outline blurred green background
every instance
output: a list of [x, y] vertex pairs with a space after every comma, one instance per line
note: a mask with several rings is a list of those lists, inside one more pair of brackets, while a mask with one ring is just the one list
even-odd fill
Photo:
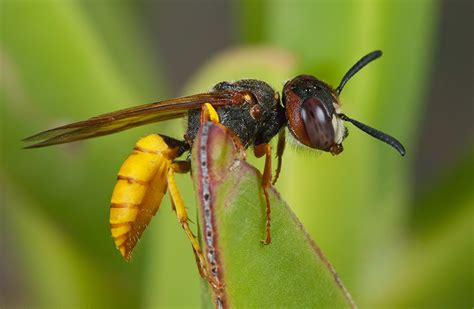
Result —
[[[5, 307], [197, 307], [201, 304], [200, 282], [191, 249], [172, 212], [167, 198], [137, 247], [131, 264], [123, 261], [113, 244], [108, 226], [109, 202], [117, 171], [139, 137], [151, 132], [160, 132], [180, 138], [184, 121], [171, 121], [89, 141], [36, 150], [22, 150], [21, 138], [54, 126], [138, 104], [207, 90], [217, 81], [244, 78], [262, 78], [280, 91], [284, 81], [302, 73], [313, 74], [335, 86], [352, 63], [371, 50], [382, 49], [385, 55], [362, 71], [348, 83], [341, 98], [346, 114], [400, 138], [407, 148], [407, 157], [401, 158], [391, 149], [349, 126], [350, 132], [343, 155], [336, 157], [288, 148], [278, 189], [331, 261], [356, 302], [362, 307], [473, 307], [474, 280], [474, 200], [472, 191], [473, 155], [472, 96], [468, 91], [473, 84], [472, 15], [472, 4], [467, 1], [250, 1], [29, 1], [0, 0], [0, 94], [1, 123], [0, 306]], [[195, 214], [192, 187], [188, 175], [178, 179], [192, 218]], [[250, 160], [261, 168], [262, 160]]]

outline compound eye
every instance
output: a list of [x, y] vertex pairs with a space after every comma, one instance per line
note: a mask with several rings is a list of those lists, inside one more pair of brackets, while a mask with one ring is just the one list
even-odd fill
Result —
[[311, 97], [303, 102], [301, 106], [301, 116], [308, 136], [311, 143], [311, 147], [322, 150], [329, 151], [335, 143], [335, 131], [332, 122], [332, 118], [322, 101], [315, 97]]

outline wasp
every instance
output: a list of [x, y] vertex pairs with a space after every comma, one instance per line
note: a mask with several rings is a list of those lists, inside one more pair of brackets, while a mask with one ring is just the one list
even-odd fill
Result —
[[[270, 186], [276, 182], [280, 173], [285, 145], [285, 129], [287, 128], [294, 140], [301, 145], [339, 155], [343, 150], [342, 142], [349, 135], [344, 123], [349, 122], [369, 135], [390, 145], [403, 156], [405, 152], [403, 145], [395, 138], [343, 114], [339, 97], [346, 83], [362, 68], [383, 54], [378, 50], [365, 55], [349, 69], [335, 89], [321, 80], [311, 75], [300, 75], [284, 83], [281, 97], [272, 87], [263, 81], [252, 79], [218, 83], [208, 92], [129, 108], [105, 114], [45, 131], [24, 139], [31, 144], [25, 148], [35, 148], [77, 141], [111, 134], [139, 126], [169, 119], [187, 117], [187, 129], [182, 140], [159, 134], [151, 134], [140, 139], [119, 170], [110, 205], [110, 225], [115, 244], [123, 257], [129, 261], [134, 247], [160, 206], [163, 197], [168, 191], [179, 222], [191, 242], [200, 274], [212, 284], [214, 283], [198, 240], [190, 228], [187, 212], [175, 181], [175, 173], [188, 173], [190, 169], [190, 150], [201, 125], [208, 121], [219, 123], [228, 129], [241, 149], [253, 148], [256, 157], [266, 157], [262, 177], [262, 186], [266, 204], [266, 220], [264, 244], [271, 243], [271, 211], [268, 193]], [[275, 175], [272, 180], [272, 152], [270, 141], [278, 135], [276, 155], [277, 163]]]

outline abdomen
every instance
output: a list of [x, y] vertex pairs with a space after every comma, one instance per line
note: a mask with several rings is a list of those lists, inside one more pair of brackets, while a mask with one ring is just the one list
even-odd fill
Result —
[[154, 134], [140, 139], [137, 143], [133, 151], [120, 168], [111, 201], [110, 212], [110, 219], [111, 231], [117, 248], [125, 259], [129, 260], [133, 249], [152, 218], [159, 208], [162, 199], [167, 189], [167, 172], [173, 160], [176, 156], [177, 150], [171, 148], [166, 144], [161, 136]]

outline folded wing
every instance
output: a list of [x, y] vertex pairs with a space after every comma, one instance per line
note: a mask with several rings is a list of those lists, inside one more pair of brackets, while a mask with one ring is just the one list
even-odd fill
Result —
[[209, 103], [216, 107], [232, 104], [243, 104], [241, 98], [243, 94], [236, 92], [221, 92], [217, 93], [208, 93], [200, 94], [154, 103], [137, 106], [97, 116], [84, 121], [69, 124], [45, 131], [24, 139], [25, 142], [30, 142], [34, 143], [24, 148], [36, 148], [65, 143], [111, 134], [139, 126], [147, 124], [185, 116], [189, 110], [200, 109], [202, 104]]

